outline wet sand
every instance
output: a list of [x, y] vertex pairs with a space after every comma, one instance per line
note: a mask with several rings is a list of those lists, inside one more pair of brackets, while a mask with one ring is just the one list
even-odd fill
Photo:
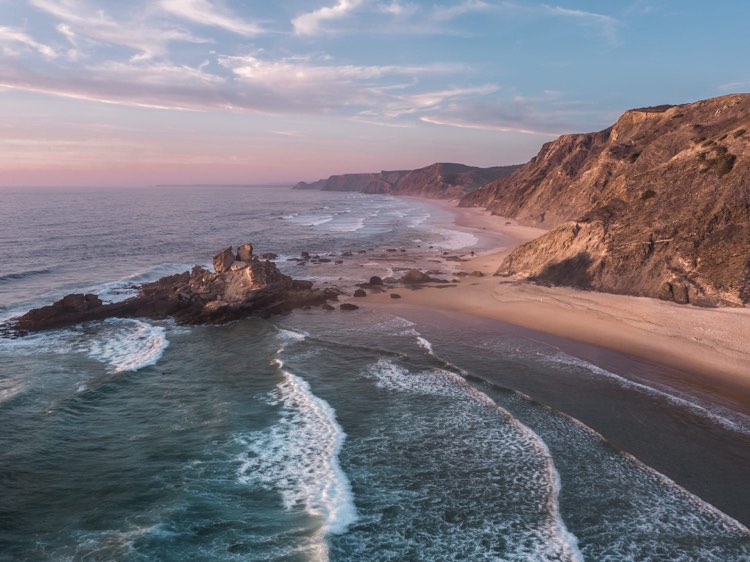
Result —
[[670, 303], [649, 298], [616, 295], [563, 287], [548, 287], [492, 276], [503, 258], [515, 247], [544, 233], [543, 229], [521, 226], [514, 221], [477, 209], [454, 208], [454, 202], [436, 202], [443, 208], [455, 213], [454, 224], [473, 233], [479, 238], [475, 256], [465, 254], [459, 267], [468, 273], [479, 271], [483, 276], [466, 276], [454, 287], [427, 286], [414, 290], [401, 287], [397, 291], [403, 299], [395, 300], [384, 294], [370, 296], [370, 302], [399, 306], [416, 306], [498, 320], [575, 341], [591, 344], [668, 367], [664, 369], [643, 369], [643, 377], [653, 372], [653, 381], [731, 408], [750, 415], [750, 309], [728, 308], [707, 309]]

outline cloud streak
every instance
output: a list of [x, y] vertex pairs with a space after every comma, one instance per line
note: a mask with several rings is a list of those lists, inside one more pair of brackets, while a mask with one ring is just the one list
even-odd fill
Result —
[[33, 49], [48, 59], [52, 59], [57, 58], [58, 54], [52, 47], [37, 41], [23, 31], [4, 26], [0, 26], [0, 47], [4, 48], [6, 55], [10, 56], [17, 55], [12, 49], [11, 45], [20, 46]]
[[320, 8], [311, 12], [300, 15], [292, 20], [292, 24], [296, 33], [302, 35], [313, 35], [322, 31], [322, 24], [328, 21], [342, 19], [354, 12], [359, 7], [363, 4], [362, 0], [338, 0], [337, 4]]
[[66, 26], [61, 29], [58, 25], [58, 30], [68, 37], [72, 35], [82, 36], [94, 42], [126, 47], [135, 51], [133, 60], [144, 60], [156, 57], [166, 57], [169, 52], [168, 45], [173, 42], [206, 43], [207, 39], [201, 38], [185, 30], [175, 26], [158, 26], [144, 19], [140, 20], [126, 17], [117, 19], [88, 3], [80, 0], [30, 0], [31, 5], [53, 17]]
[[166, 12], [191, 22], [207, 26], [212, 26], [224, 29], [243, 36], [251, 36], [260, 34], [264, 31], [259, 25], [243, 20], [229, 10], [221, 9], [207, 0], [161, 0], [159, 6]]

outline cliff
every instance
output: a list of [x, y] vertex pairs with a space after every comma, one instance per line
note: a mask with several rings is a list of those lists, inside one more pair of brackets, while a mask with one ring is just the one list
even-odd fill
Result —
[[518, 166], [505, 166], [482, 168], [450, 163], [437, 163], [426, 167], [409, 171], [384, 171], [377, 173], [369, 173], [334, 175], [326, 179], [310, 183], [300, 182], [293, 187], [297, 189], [315, 189], [327, 191], [353, 191], [371, 194], [409, 195], [436, 198], [448, 198], [459, 197], [495, 180], [511, 173]]
[[516, 249], [502, 263], [497, 274], [609, 292], [656, 297], [682, 303], [741, 306], [750, 302], [750, 94], [735, 94], [678, 106], [664, 106], [626, 111], [614, 126], [596, 133], [565, 135], [543, 146], [539, 154], [515, 172], [462, 198], [460, 206], [484, 206], [495, 214], [515, 218], [524, 223], [551, 227], [552, 231]]

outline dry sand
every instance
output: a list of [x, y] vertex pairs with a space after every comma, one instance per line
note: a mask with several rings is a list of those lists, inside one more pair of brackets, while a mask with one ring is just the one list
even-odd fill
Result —
[[485, 277], [466, 276], [455, 288], [424, 287], [417, 290], [402, 288], [395, 290], [403, 297], [397, 301], [386, 294], [371, 295], [368, 300], [393, 306], [410, 305], [469, 314], [502, 321], [573, 340], [593, 344], [671, 367], [674, 373], [673, 380], [661, 381], [686, 391], [706, 396], [725, 397], [745, 411], [750, 410], [750, 309], [727, 308], [707, 309], [675, 304], [648, 298], [615, 295], [562, 287], [546, 287], [492, 276], [506, 254], [518, 245], [543, 233], [542, 229], [520, 226], [514, 222], [479, 209], [454, 208], [452, 202], [441, 202], [441, 206], [455, 212], [455, 224], [476, 234], [488, 249], [460, 264], [466, 272], [481, 271]]

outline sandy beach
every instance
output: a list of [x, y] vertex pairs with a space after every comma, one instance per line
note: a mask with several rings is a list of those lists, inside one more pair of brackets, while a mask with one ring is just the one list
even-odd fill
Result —
[[651, 376], [656, 382], [730, 406], [744, 413], [750, 413], [750, 309], [724, 308], [709, 309], [675, 304], [648, 298], [608, 294], [563, 287], [548, 287], [492, 276], [506, 254], [518, 245], [542, 234], [544, 230], [519, 225], [511, 220], [491, 215], [485, 210], [473, 208], [456, 208], [452, 200], [436, 203], [454, 213], [455, 225], [475, 234], [480, 240], [475, 255], [466, 254], [459, 267], [468, 273], [480, 271], [484, 276], [466, 276], [454, 287], [425, 286], [417, 290], [399, 289], [400, 300], [391, 299], [387, 294], [372, 294], [368, 300], [390, 306], [415, 306], [499, 320], [570, 340], [592, 344], [668, 367]]

